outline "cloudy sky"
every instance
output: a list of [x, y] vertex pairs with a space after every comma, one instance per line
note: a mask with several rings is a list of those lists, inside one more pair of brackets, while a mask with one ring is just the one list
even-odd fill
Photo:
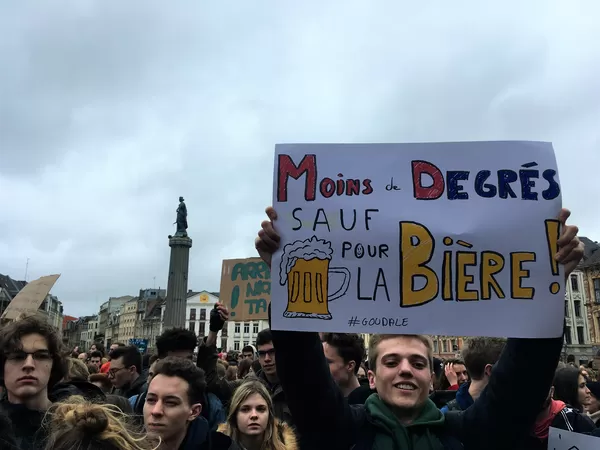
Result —
[[592, 1], [506, 1], [494, 9], [489, 2], [305, 1], [200, 2], [59, 0], [45, 2], [0, 0], [0, 56], [3, 68], [0, 74], [0, 272], [22, 280], [29, 257], [29, 280], [51, 273], [63, 274], [53, 291], [63, 301], [66, 315], [92, 314], [110, 296], [134, 294], [141, 288], [166, 285], [169, 253], [167, 235], [172, 233], [178, 195], [186, 197], [193, 245], [190, 266], [190, 289], [218, 290], [222, 258], [254, 256], [253, 239], [271, 195], [273, 149], [275, 142], [404, 142], [511, 139], [549, 140], [555, 143], [565, 201], [583, 234], [600, 241], [600, 211], [598, 204], [600, 153], [600, 3]]

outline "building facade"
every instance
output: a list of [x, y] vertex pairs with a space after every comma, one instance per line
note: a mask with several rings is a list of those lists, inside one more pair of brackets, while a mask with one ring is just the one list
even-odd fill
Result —
[[118, 340], [123, 343], [128, 344], [130, 339], [136, 338], [138, 315], [139, 297], [135, 297], [122, 305], [120, 312], [119, 323]]
[[89, 351], [92, 345], [96, 342], [96, 338], [99, 334], [99, 322], [97, 314], [96, 316], [90, 316], [86, 318], [82, 325], [83, 325], [81, 332], [80, 347], [86, 350], [84, 351]]
[[119, 308], [119, 310], [109, 314], [107, 323], [105, 331], [105, 348], [109, 348], [114, 343], [120, 343], [119, 335], [120, 321], [120, 316], [121, 312]]
[[584, 289], [586, 298], [587, 320], [592, 348], [591, 355], [594, 360], [595, 367], [600, 370], [600, 246], [598, 243], [582, 237], [586, 246], [584, 259], [579, 268], [584, 273]]
[[[209, 329], [210, 313], [219, 299], [218, 293], [205, 291], [195, 292], [190, 290], [187, 295], [186, 304], [186, 313], [185, 328], [197, 334], [201, 338], [207, 336]], [[217, 340], [217, 348], [222, 348], [223, 344], [223, 333], [219, 333]]]
[[246, 345], [256, 345], [256, 338], [259, 332], [269, 327], [268, 320], [258, 320], [254, 321], [235, 322], [229, 321], [227, 325], [228, 330], [228, 335], [227, 346], [223, 346], [224, 349], [229, 350], [241, 351]]
[[[79, 346], [81, 336], [80, 319], [68, 316], [66, 316], [63, 326], [63, 330], [62, 339], [63, 343], [69, 351], [73, 351], [76, 346]], [[70, 318], [71, 320], [67, 319]]]
[[460, 357], [460, 353], [463, 347], [465, 338], [463, 337], [457, 337], [437, 335], [432, 335], [431, 337], [433, 344], [433, 353], [435, 357], [446, 360]]
[[[189, 291], [186, 303], [186, 328], [195, 333], [201, 338], [206, 336], [209, 331], [210, 313], [219, 299], [219, 293], [215, 292], [202, 291], [198, 292]], [[218, 334], [217, 341], [217, 348], [224, 350], [234, 350], [241, 351], [243, 347], [250, 344], [255, 345], [256, 341], [256, 337], [259, 332], [268, 327], [268, 321], [264, 320], [240, 322], [230, 321], [226, 323], [225, 328]]]
[[142, 329], [141, 338], [148, 340], [148, 344], [147, 349], [149, 353], [153, 352], [155, 348], [156, 338], [162, 333], [162, 318], [164, 311], [165, 300], [162, 298], [156, 298], [158, 299], [148, 301], [142, 324]]
[[570, 275], [565, 287], [565, 331], [563, 351], [563, 356], [566, 360], [567, 355], [573, 355], [574, 359], [577, 364], [586, 364], [593, 358], [593, 348], [590, 337], [587, 308], [589, 302], [585, 288], [585, 273], [581, 270], [577, 269]]
[[[109, 320], [110, 315], [120, 311], [121, 307], [127, 302], [134, 298], [132, 297], [134, 296], [126, 295], [125, 296], [115, 297], [110, 297], [108, 301], [105, 302], [100, 306], [98, 314], [99, 330], [99, 334], [103, 336], [103, 342], [106, 347], [107, 343], [107, 331]], [[110, 334], [112, 335], [112, 331]]]

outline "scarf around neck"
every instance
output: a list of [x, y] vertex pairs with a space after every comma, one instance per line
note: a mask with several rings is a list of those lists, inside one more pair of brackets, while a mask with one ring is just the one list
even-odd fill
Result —
[[445, 421], [444, 416], [429, 398], [425, 403], [418, 417], [411, 423], [407, 425], [402, 425], [393, 412], [381, 399], [378, 394], [373, 394], [367, 399], [365, 406], [372, 422], [377, 430], [373, 450], [443, 450], [443, 445], [434, 432], [441, 429]]

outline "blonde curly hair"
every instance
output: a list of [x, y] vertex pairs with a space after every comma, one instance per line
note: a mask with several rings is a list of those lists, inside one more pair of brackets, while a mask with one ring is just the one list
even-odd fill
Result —
[[46, 419], [49, 433], [47, 442], [46, 450], [70, 450], [76, 448], [80, 450], [93, 450], [98, 448], [120, 450], [157, 450], [161, 442], [149, 438], [145, 435], [134, 430], [129, 424], [127, 416], [117, 407], [113, 405], [92, 403], [79, 396], [71, 396], [63, 402], [54, 404], [48, 412]]

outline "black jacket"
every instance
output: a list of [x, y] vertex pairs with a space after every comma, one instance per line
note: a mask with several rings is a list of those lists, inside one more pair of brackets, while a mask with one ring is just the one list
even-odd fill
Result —
[[207, 392], [212, 393], [218, 397], [226, 410], [227, 410], [232, 394], [232, 390], [226, 379], [219, 379], [216, 368], [217, 364], [218, 356], [216, 345], [208, 346], [206, 344], [206, 336], [198, 347], [197, 362], [197, 366], [204, 370], [207, 386]]
[[11, 450], [18, 450], [17, 441], [14, 434], [12, 422], [5, 411], [0, 411], [0, 449]]
[[122, 396], [128, 399], [133, 396], [138, 395], [145, 391], [146, 387], [147, 377], [147, 372], [142, 372], [134, 382], [122, 388], [113, 390], [113, 394]]
[[[457, 441], [461, 443], [465, 450], [502, 450], [515, 448], [529, 432], [549, 392], [562, 347], [562, 338], [549, 339], [510, 339], [498, 363], [494, 368], [488, 385], [474, 405], [465, 411], [447, 414], [444, 430], [447, 436], [440, 436], [440, 441], [448, 448], [454, 448]], [[276, 366], [278, 375], [290, 410], [304, 447], [347, 450], [375, 433], [364, 408], [348, 405], [332, 378], [324, 356], [321, 342], [317, 333], [281, 331], [272, 330], [274, 346], [277, 350]], [[537, 383], [522, 383], [523, 373], [538, 373]], [[369, 448], [364, 442], [360, 447]]]
[[204, 418], [200, 416], [189, 425], [186, 436], [178, 450], [241, 450], [239, 446], [228, 436], [222, 433], [215, 431], [211, 432], [209, 429], [208, 423]]
[[366, 401], [369, 396], [377, 391], [370, 389], [369, 383], [362, 383], [359, 387], [355, 389], [347, 396], [347, 400], [350, 405], [363, 405]]
[[45, 448], [45, 443], [47, 430], [42, 425], [46, 413], [38, 411], [31, 410], [20, 404], [11, 404], [5, 399], [0, 404], [1, 414], [8, 418], [12, 424], [12, 433], [8, 433], [0, 437], [5, 439], [7, 443], [3, 442], [0, 438], [0, 449], [4, 450], [6, 443], [6, 448], [10, 450], [9, 444], [16, 443], [16, 448], [23, 450], [41, 450]]
[[[575, 409], [567, 406], [556, 415], [550, 426], [554, 428], [570, 431], [583, 434], [592, 434], [597, 428], [591, 418]], [[548, 450], [548, 439], [540, 439], [535, 436], [531, 435], [526, 437], [518, 448], [518, 450]]]

